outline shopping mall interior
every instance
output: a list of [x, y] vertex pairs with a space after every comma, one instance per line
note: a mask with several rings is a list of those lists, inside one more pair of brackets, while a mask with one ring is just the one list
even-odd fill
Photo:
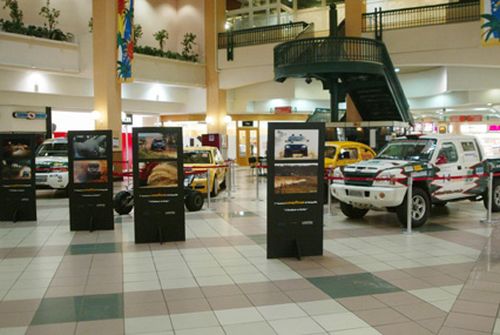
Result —
[[500, 334], [500, 29], [500, 0], [0, 0], [0, 335], [35, 334], [295, 335], [316, 334], [355, 335], [465, 335]]

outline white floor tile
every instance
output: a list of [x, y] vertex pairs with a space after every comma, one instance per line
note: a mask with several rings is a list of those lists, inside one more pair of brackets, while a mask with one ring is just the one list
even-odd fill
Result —
[[226, 325], [255, 322], [264, 320], [262, 316], [259, 313], [255, 307], [249, 307], [251, 308], [229, 309], [225, 310], [215, 311], [217, 317], [220, 323], [225, 326]]
[[204, 328], [214, 326], [219, 326], [219, 323], [214, 313], [210, 311], [208, 312], [189, 313], [179, 314], [172, 314], [171, 319], [173, 327], [176, 332], [180, 329], [199, 328]]
[[324, 330], [312, 319], [308, 317], [304, 317], [302, 318], [276, 320], [269, 322], [275, 331], [280, 335], [300, 335], [320, 333], [324, 333]]
[[314, 320], [320, 324], [323, 328], [329, 331], [335, 331], [351, 329], [360, 328], [365, 328], [370, 326], [358, 317], [352, 313], [348, 312], [349, 313], [340, 313], [314, 316]]
[[228, 335], [276, 335], [276, 333], [267, 322], [256, 322], [252, 323], [237, 324], [229, 325], [224, 326], [225, 333]]
[[342, 305], [337, 302], [333, 300], [322, 300], [318, 301], [299, 303], [299, 306], [310, 315], [320, 315], [327, 314], [342, 313], [349, 312]]
[[280, 304], [278, 305], [273, 305], [263, 306], [257, 307], [258, 311], [263, 315], [266, 320], [291, 319], [289, 318], [304, 317], [308, 315], [305, 312], [295, 304]]
[[149, 317], [129, 318], [125, 318], [125, 332], [128, 334], [133, 334], [152, 333], [159, 332], [168, 331], [172, 330], [172, 327], [169, 316], [153, 316]]

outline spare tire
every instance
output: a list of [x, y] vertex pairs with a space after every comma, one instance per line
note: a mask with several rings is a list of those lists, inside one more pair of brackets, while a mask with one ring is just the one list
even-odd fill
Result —
[[129, 191], [119, 191], [114, 197], [113, 202], [114, 210], [120, 215], [124, 215], [129, 214], [132, 210], [134, 206], [134, 199], [133, 194]]
[[186, 197], [185, 202], [186, 208], [190, 211], [198, 211], [202, 209], [204, 203], [204, 199], [201, 193], [197, 191], [191, 191]]

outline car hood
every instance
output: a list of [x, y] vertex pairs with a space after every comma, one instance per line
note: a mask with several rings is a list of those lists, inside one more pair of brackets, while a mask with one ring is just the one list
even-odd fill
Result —
[[371, 174], [394, 168], [398, 168], [406, 166], [415, 164], [416, 162], [411, 161], [395, 160], [373, 159], [359, 162], [351, 165], [349, 165], [344, 168], [344, 172], [369, 173]]
[[68, 157], [62, 157], [49, 156], [45, 157], [36, 157], [36, 161], [35, 159], [37, 165], [52, 165], [56, 163], [60, 163], [67, 164], [68, 162]]

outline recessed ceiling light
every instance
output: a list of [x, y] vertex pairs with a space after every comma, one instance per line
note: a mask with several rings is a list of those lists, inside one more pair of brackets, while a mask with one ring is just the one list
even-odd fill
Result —
[[398, 73], [400, 72], [400, 68], [395, 68], [395, 72]]

